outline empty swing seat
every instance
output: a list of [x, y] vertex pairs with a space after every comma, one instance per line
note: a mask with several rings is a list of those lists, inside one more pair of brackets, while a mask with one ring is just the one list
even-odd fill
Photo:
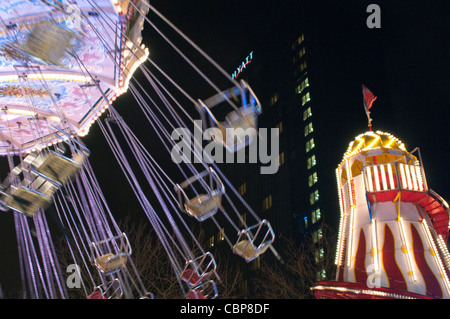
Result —
[[[244, 258], [246, 262], [250, 262], [264, 253], [270, 246], [273, 242], [275, 238], [274, 233], [270, 224], [267, 220], [262, 220], [260, 223], [241, 231], [239, 235], [236, 243], [233, 247], [233, 253], [234, 253]], [[252, 231], [256, 229], [255, 234], [252, 234]]]
[[[196, 105], [202, 119], [203, 125], [203, 129], [206, 130], [207, 126], [217, 129], [216, 133], [211, 134], [215, 141], [223, 145], [229, 152], [235, 152], [249, 145], [257, 136], [257, 118], [261, 111], [261, 104], [250, 87], [245, 81], [241, 81], [240, 84], [229, 89], [218, 93], [203, 101], [199, 99]], [[218, 120], [214, 114], [216, 108], [222, 109], [219, 114], [227, 114], [224, 120]], [[223, 108], [228, 109], [231, 105], [232, 111], [224, 113]], [[207, 119], [210, 124], [205, 124]]]
[[114, 273], [121, 269], [126, 265], [128, 258], [129, 257], [125, 254], [119, 254], [115, 255], [111, 253], [107, 253], [107, 254], [101, 256], [95, 259], [94, 262], [95, 266], [103, 273], [107, 275]]
[[234, 247], [235, 252], [236, 254], [241, 256], [245, 259], [250, 261], [258, 257], [258, 256], [263, 254], [269, 247], [269, 245], [264, 245], [261, 247], [256, 247], [248, 240], [241, 240], [241, 241], [237, 243]]
[[185, 266], [184, 270], [180, 273], [180, 278], [184, 281], [191, 287], [199, 286], [211, 278], [211, 277], [215, 272], [217, 266], [213, 256], [209, 251], [203, 255], [195, 259], [188, 261]]
[[91, 263], [101, 272], [106, 275], [110, 275], [121, 270], [126, 266], [129, 256], [131, 256], [131, 248], [125, 232], [114, 237], [107, 238], [90, 244], [91, 254]]
[[223, 193], [221, 190], [213, 190], [207, 194], [201, 194], [192, 199], [185, 202], [185, 209], [188, 214], [196, 218], [197, 220], [202, 221], [212, 216], [217, 212], [220, 205], [222, 201], [222, 197]]
[[81, 169], [85, 158], [83, 154], [77, 152], [72, 159], [52, 151], [48, 153], [41, 154], [34, 159], [31, 166], [38, 174], [47, 179], [60, 186], [61, 185], [66, 183], [74, 177]]
[[[221, 207], [222, 197], [225, 192], [225, 189], [223, 183], [212, 168], [208, 168], [208, 169], [197, 175], [191, 177], [187, 180], [180, 184], [175, 185], [175, 189], [178, 195], [179, 205], [186, 213], [201, 222], [214, 215]], [[188, 196], [185, 190], [190, 187], [194, 189], [193, 185], [196, 181], [198, 183], [203, 182], [203, 189], [207, 192], [198, 194], [196, 191], [196, 196]], [[202, 179], [208, 176], [208, 184]]]
[[11, 209], [15, 210], [28, 216], [32, 216], [35, 215], [39, 208], [47, 209], [51, 202], [51, 197], [47, 195], [29, 188], [22, 186], [12, 191], [10, 195], [5, 197], [4, 204]]

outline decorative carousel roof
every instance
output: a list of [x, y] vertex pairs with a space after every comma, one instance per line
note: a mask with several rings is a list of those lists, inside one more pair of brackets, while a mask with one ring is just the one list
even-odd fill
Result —
[[143, 17], [149, 9], [142, 0], [133, 0], [134, 6], [129, 5], [129, 1], [109, 0], [99, 0], [94, 2], [90, 0], [78, 0], [75, 4], [65, 0], [28, 1], [8, 0], [0, 3], [0, 145], [0, 156], [10, 152], [23, 153], [55, 143], [59, 140], [52, 126], [66, 126], [65, 131], [82, 136], [88, 133], [90, 127], [116, 97], [127, 91], [129, 81], [137, 67], [147, 59], [149, 50], [142, 45], [141, 31], [143, 27]]
[[371, 150], [378, 149], [390, 149], [399, 151], [403, 152], [407, 152], [405, 145], [397, 138], [389, 133], [378, 131], [374, 132], [372, 131], [368, 131], [355, 137], [354, 141], [352, 141], [344, 154], [344, 160], [350, 157], [359, 153]]

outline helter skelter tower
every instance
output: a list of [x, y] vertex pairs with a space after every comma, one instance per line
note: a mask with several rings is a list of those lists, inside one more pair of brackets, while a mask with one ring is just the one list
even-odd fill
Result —
[[446, 243], [449, 233], [449, 206], [441, 197], [428, 187], [419, 148], [409, 152], [401, 141], [389, 133], [369, 131], [358, 136], [350, 144], [341, 162], [336, 170], [341, 216], [335, 263], [337, 264], [336, 281], [319, 282], [312, 288], [317, 298], [344, 299], [359, 299], [450, 298], [450, 258]]

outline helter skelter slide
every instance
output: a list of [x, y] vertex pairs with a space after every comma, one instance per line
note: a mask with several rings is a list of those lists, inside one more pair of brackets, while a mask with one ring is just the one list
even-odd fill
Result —
[[371, 299], [450, 298], [450, 258], [446, 243], [449, 233], [449, 207], [446, 201], [428, 186], [419, 148], [409, 151], [399, 139], [388, 133], [371, 130], [356, 137], [350, 144], [336, 171], [341, 214], [336, 255], [336, 280], [317, 282], [313, 289], [316, 298], [339, 299]]

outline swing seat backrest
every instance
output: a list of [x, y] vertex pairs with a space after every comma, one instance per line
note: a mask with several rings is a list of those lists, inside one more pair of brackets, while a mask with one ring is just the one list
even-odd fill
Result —
[[236, 243], [233, 247], [233, 252], [238, 255], [244, 258], [248, 262], [256, 258], [265, 252], [270, 246], [274, 240], [275, 236], [272, 228], [269, 222], [264, 219], [257, 224], [249, 227], [245, 230], [242, 230], [240, 233]]
[[214, 215], [218, 210], [221, 205], [223, 192], [219, 189], [220, 190], [213, 190], [209, 193], [205, 194], [201, 194], [190, 200], [185, 203], [185, 209], [188, 214], [196, 218], [200, 221], [202, 221]]

